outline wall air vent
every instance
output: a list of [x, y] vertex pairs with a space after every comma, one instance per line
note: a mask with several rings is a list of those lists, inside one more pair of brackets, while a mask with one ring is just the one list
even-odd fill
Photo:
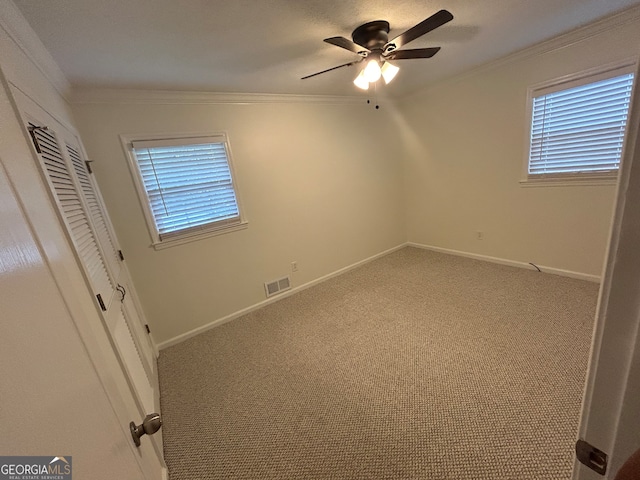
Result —
[[266, 296], [269, 297], [278, 294], [291, 288], [290, 278], [288, 276], [264, 284]]

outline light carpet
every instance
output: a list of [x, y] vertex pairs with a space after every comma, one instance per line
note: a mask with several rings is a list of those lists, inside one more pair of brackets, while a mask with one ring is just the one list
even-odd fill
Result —
[[598, 289], [597, 284], [408, 247], [162, 351], [159, 361], [165, 454], [171, 480], [220, 479], [407, 479], [496, 480], [569, 479]]

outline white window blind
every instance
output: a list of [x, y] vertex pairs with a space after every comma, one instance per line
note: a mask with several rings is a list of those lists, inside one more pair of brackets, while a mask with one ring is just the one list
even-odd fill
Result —
[[133, 141], [133, 151], [160, 241], [179, 234], [240, 222], [240, 214], [229, 162], [228, 151], [224, 137], [194, 138]]
[[625, 74], [533, 97], [531, 132], [528, 171], [529, 177], [542, 176], [556, 176], [582, 174], [599, 174], [617, 171], [619, 167], [623, 145], [633, 82], [633, 74]]

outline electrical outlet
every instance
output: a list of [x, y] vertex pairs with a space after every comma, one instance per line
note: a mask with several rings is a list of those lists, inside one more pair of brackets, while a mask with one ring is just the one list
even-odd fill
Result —
[[476, 231], [476, 239], [479, 240], [483, 240], [484, 238], [484, 232], [480, 231]]
[[291, 271], [293, 272], [297, 272], [298, 270], [298, 266], [297, 261], [295, 261], [291, 263]]

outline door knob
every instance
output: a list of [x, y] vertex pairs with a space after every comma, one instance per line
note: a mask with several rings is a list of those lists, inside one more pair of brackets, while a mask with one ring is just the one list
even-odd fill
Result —
[[151, 435], [155, 433], [160, 429], [162, 425], [162, 421], [160, 415], [157, 413], [151, 413], [146, 416], [141, 425], [136, 426], [134, 422], [130, 422], [130, 429], [132, 437], [137, 448], [141, 445], [140, 439], [144, 434]]

